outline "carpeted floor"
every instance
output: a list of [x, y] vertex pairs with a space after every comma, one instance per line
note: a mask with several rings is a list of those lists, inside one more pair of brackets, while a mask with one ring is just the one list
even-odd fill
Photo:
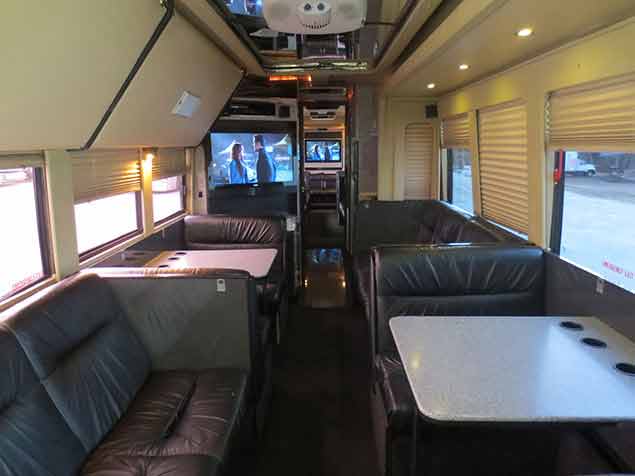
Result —
[[365, 322], [361, 310], [348, 307], [329, 309], [313, 309], [297, 305], [292, 307], [286, 337], [278, 350], [274, 364], [274, 398], [264, 439], [260, 444], [257, 464], [254, 473], [258, 475], [373, 476], [378, 476], [371, 426], [367, 376], [367, 340]]

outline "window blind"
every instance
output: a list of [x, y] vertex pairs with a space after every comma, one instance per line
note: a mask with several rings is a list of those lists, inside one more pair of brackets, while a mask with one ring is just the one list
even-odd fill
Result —
[[405, 199], [426, 199], [431, 198], [433, 177], [432, 176], [433, 135], [433, 127], [429, 124], [411, 124], [406, 127], [405, 134], [406, 165], [405, 178], [405, 188], [404, 195]]
[[20, 154], [0, 155], [0, 170], [27, 168], [44, 167], [44, 158], [42, 154], [34, 153], [29, 153], [27, 154]]
[[186, 169], [185, 149], [181, 148], [163, 148], [158, 150], [153, 162], [152, 170], [153, 174], [152, 176], [153, 180], [157, 180], [169, 177], [176, 176], [185, 175]]
[[550, 148], [594, 152], [614, 151], [619, 152], [635, 152], [635, 76], [631, 75], [627, 77], [621, 77], [560, 90], [551, 94], [547, 107], [547, 142]]
[[468, 149], [470, 146], [470, 130], [468, 116], [467, 114], [462, 114], [460, 115], [448, 118], [442, 120], [441, 132], [442, 136], [442, 148], [457, 148]]
[[526, 107], [524, 103], [514, 102], [479, 110], [478, 120], [480, 187], [483, 216], [522, 233], [528, 234], [528, 187]]
[[134, 192], [141, 190], [141, 172], [139, 152], [137, 149], [124, 149], [120, 150], [98, 151], [77, 151], [71, 152], [73, 176], [74, 195], [76, 203], [84, 202], [119, 194]]

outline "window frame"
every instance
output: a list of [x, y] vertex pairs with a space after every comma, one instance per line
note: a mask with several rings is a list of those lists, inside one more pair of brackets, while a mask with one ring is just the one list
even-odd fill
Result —
[[[186, 176], [184, 173], [183, 175], [173, 176], [174, 177], [181, 177], [181, 198], [182, 208], [178, 211], [160, 220], [156, 221], [154, 219], [154, 191], [152, 190], [153, 199], [152, 201], [153, 221], [155, 227], [160, 226], [177, 218], [185, 214], [187, 208], [186, 199]], [[163, 177], [152, 181], [151, 187], [155, 181], [163, 180], [171, 177]]]
[[[136, 213], [137, 227], [135, 230], [102, 244], [78, 254], [80, 266], [86, 261], [91, 259], [136, 237], [143, 235], [144, 228], [143, 223], [143, 206], [141, 198], [142, 192], [138, 191], [125, 193], [134, 193], [135, 197]], [[110, 197], [106, 196], [95, 200], [105, 199]], [[73, 212], [75, 206], [78, 204], [74, 202], [73, 207]]]
[[42, 269], [42, 276], [38, 279], [26, 285], [19, 287], [5, 295], [0, 297], [0, 311], [2, 308], [2, 304], [31, 289], [50, 279], [53, 275], [54, 271], [52, 248], [48, 202], [48, 191], [46, 185], [45, 172], [44, 167], [38, 166], [26, 167], [33, 171], [32, 180], [36, 212], [36, 224], [38, 231], [39, 250]]

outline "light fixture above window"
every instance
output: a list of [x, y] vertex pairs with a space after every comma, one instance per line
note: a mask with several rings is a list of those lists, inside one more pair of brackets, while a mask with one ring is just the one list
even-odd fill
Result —
[[533, 32], [532, 28], [526, 27], [527, 28], [523, 28], [517, 31], [516, 34], [518, 37], [525, 38], [530, 36], [534, 33]]
[[469, 65], [464, 63], [462, 64], [460, 64], [459, 67], [460, 70], [465, 70], [469, 69]]
[[436, 87], [435, 83], [429, 83], [428, 85], [427, 83], [427, 88], [430, 89], [432, 89]]

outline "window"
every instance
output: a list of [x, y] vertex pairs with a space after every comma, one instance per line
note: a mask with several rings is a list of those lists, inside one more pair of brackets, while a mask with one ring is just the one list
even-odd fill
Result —
[[50, 273], [48, 253], [48, 243], [46, 237], [46, 222], [43, 192], [43, 174], [41, 168], [29, 167], [25, 168], [0, 169], [0, 217], [5, 226], [0, 234], [0, 247], [3, 251], [3, 262], [0, 268], [0, 301], [46, 278]]
[[176, 176], [152, 181], [153, 198], [153, 212], [155, 224], [160, 222], [177, 214], [184, 210], [183, 183], [183, 176]]
[[78, 250], [81, 257], [89, 257], [107, 247], [119, 241], [141, 232], [139, 203], [137, 191], [125, 193], [75, 204], [75, 216], [77, 232]]
[[560, 255], [586, 268], [609, 281], [635, 293], [635, 250], [633, 244], [635, 234], [635, 153], [589, 153], [573, 151], [567, 151], [564, 155], [564, 166], [565, 174], [560, 183], [563, 188], [563, 196], [561, 206], [561, 220]]
[[547, 104], [546, 119], [547, 144], [549, 148], [556, 151], [556, 168], [554, 192], [554, 208], [551, 247], [562, 256], [635, 293], [635, 250], [632, 245], [635, 238], [635, 116], [635, 75], [626, 75], [563, 89], [552, 93]]
[[470, 151], [466, 149], [453, 148], [447, 150], [448, 176], [447, 180], [448, 186], [448, 201], [453, 204], [469, 212], [473, 212], [472, 175], [472, 164]]

